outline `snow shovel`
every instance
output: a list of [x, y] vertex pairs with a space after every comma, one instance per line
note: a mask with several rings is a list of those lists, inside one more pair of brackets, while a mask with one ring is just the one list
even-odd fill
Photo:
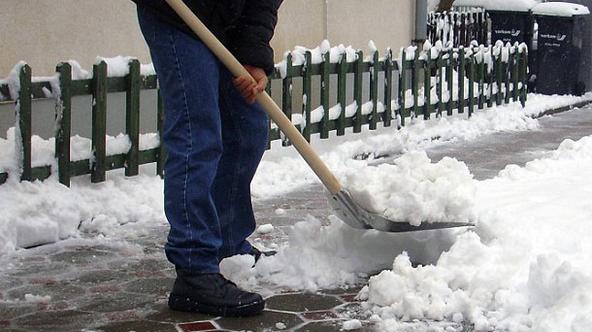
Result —
[[[267, 93], [263, 92], [257, 96], [257, 101], [263, 107], [270, 117], [291, 142], [303, 158], [312, 169], [331, 194], [330, 201], [338, 216], [349, 226], [359, 229], [374, 229], [387, 232], [404, 232], [437, 229], [470, 226], [472, 224], [462, 223], [423, 223], [419, 226], [414, 226], [404, 221], [392, 221], [376, 213], [370, 212], [355, 202], [350, 193], [344, 188], [302, 135]], [[165, 0], [203, 42], [231, 72], [236, 77], [252, 77], [240, 63], [185, 4], [182, 0]]]

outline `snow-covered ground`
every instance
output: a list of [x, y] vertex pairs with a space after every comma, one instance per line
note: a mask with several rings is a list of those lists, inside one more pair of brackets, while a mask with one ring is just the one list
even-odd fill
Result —
[[575, 142], [567, 139], [550, 157], [530, 162], [523, 168], [510, 165], [495, 178], [477, 183], [476, 207], [479, 223], [478, 228], [457, 235], [451, 248], [440, 256], [436, 264], [415, 267], [411, 265], [412, 253], [399, 255], [395, 260], [392, 268], [370, 279], [369, 285], [359, 296], [366, 300], [366, 307], [376, 314], [385, 330], [399, 331], [399, 319], [409, 320], [418, 319], [465, 321], [473, 322], [477, 331], [588, 331], [592, 323], [592, 270], [589, 263], [592, 259], [592, 245], [589, 240], [592, 235], [592, 166], [592, 135]]
[[[388, 210], [393, 203], [407, 211], [398, 217], [419, 221], [439, 215], [449, 218], [462, 216], [478, 224], [473, 230], [446, 230], [401, 234], [390, 234], [350, 229], [334, 216], [328, 226], [310, 217], [292, 227], [287, 243], [279, 243], [279, 254], [265, 258], [252, 270], [252, 257], [234, 257], [223, 262], [222, 271], [243, 286], [256, 289], [282, 287], [311, 290], [356, 284], [374, 272], [385, 270], [370, 280], [359, 296], [366, 301], [364, 307], [383, 330], [401, 331], [414, 319], [427, 320], [470, 321], [479, 332], [494, 329], [516, 331], [586, 331], [592, 322], [592, 269], [586, 263], [592, 259], [591, 229], [587, 224], [592, 216], [592, 135], [575, 142], [567, 140], [551, 155], [522, 167], [509, 166], [492, 180], [475, 181], [463, 163], [452, 159], [430, 164], [424, 152], [426, 148], [457, 140], [470, 140], [493, 132], [539, 130], [538, 120], [531, 117], [546, 110], [583, 100], [572, 97], [531, 96], [526, 111], [515, 104], [478, 112], [469, 120], [465, 115], [427, 121], [416, 120], [401, 130], [383, 128], [379, 131], [315, 142], [315, 146], [346, 186], [354, 186], [359, 198], [367, 195], [384, 197], [373, 210]], [[149, 174], [127, 179], [115, 171], [105, 183], [93, 184], [85, 177], [76, 178], [69, 189], [58, 184], [54, 177], [44, 182], [18, 183], [11, 180], [0, 187], [0, 254], [13, 252], [19, 248], [90, 234], [100, 238], [134, 237], [147, 226], [166, 222], [162, 209], [162, 180]], [[261, 199], [284, 194], [318, 181], [292, 149], [275, 148], [266, 155], [253, 185], [254, 197]], [[373, 166], [382, 155], [400, 155], [391, 166]], [[402, 177], [413, 179], [399, 186]], [[371, 181], [362, 181], [375, 175], [381, 174]], [[424, 200], [432, 205], [421, 205]]]

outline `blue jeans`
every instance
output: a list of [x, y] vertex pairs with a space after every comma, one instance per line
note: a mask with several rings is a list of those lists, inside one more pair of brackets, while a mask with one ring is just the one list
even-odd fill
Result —
[[163, 139], [168, 155], [165, 166], [164, 185], [165, 214], [170, 224], [170, 230], [165, 250], [167, 257], [177, 268], [196, 273], [215, 273], [219, 271], [219, 260], [233, 255], [249, 253], [251, 246], [246, 239], [254, 230], [256, 225], [251, 202], [250, 184], [266, 147], [268, 136], [268, 117], [258, 104], [248, 105], [232, 83], [232, 76], [202, 42], [167, 23], [159, 20], [153, 13], [140, 8], [138, 14], [141, 29], [149, 47], [158, 78], [165, 107], [165, 118]]

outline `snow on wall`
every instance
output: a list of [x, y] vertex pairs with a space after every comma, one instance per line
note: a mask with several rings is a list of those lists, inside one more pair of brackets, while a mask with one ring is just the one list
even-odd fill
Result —
[[569, 3], [559, 2], [548, 2], [539, 4], [532, 9], [533, 14], [537, 15], [554, 16], [569, 17], [581, 15], [589, 15], [590, 11], [587, 7], [582, 5]]
[[517, 11], [526, 12], [533, 8], [536, 5], [542, 1], [538, 0], [457, 0], [454, 2], [454, 6], [480, 7], [489, 10], [512, 11]]

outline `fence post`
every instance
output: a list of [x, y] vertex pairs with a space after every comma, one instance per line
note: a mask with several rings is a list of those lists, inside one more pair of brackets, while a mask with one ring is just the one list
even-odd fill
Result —
[[303, 135], [310, 143], [311, 131], [311, 107], [312, 95], [311, 97], [312, 87], [311, 85], [312, 81], [312, 55], [310, 51], [305, 52], [305, 61], [303, 65], [303, 108], [302, 113], [305, 118], [305, 122], [303, 130]]
[[391, 124], [392, 118], [392, 98], [393, 76], [393, 69], [392, 50], [388, 48], [387, 53], [385, 60], [385, 67], [384, 96], [384, 100], [385, 112], [383, 115], [384, 126], [388, 128]]
[[164, 126], [165, 114], [164, 102], [159, 89], [157, 91], [157, 128], [159, 139], [159, 146], [157, 154], [157, 175], [163, 178], [164, 176], [164, 167], [166, 160], [166, 152], [163, 137]]
[[338, 83], [337, 100], [341, 108], [341, 111], [338, 120], [337, 131], [337, 135], [341, 136], [345, 135], [345, 131], [346, 109], [346, 96], [347, 68], [347, 57], [345, 51], [342, 55], [338, 65]]
[[131, 143], [131, 147], [128, 153], [125, 168], [125, 176], [134, 176], [139, 174], [139, 140], [140, 112], [140, 63], [136, 58], [128, 62], [129, 72], [126, 83], [126, 131]]
[[362, 69], [364, 62], [363, 52], [360, 49], [357, 53], [357, 58], [354, 67], [355, 67], [354, 80], [354, 98], [357, 104], [357, 108], [356, 113], [354, 120], [353, 133], [361, 133], [362, 119], [362, 93], [363, 73]]
[[58, 168], [58, 178], [60, 183], [66, 186], [70, 187], [70, 148], [71, 126], [71, 84], [72, 80], [71, 67], [70, 63], [60, 63], [56, 69], [59, 75], [60, 93], [56, 105], [56, 125], [55, 156], [57, 160]]
[[93, 159], [91, 165], [91, 181], [94, 183], [105, 181], [106, 171], [106, 117], [107, 95], [107, 65], [103, 60], [100, 63], [93, 66], [93, 77], [92, 81], [93, 91], [92, 122], [92, 143]]
[[[286, 59], [286, 77], [282, 81], [282, 110], [291, 121], [292, 119], [292, 95], [293, 81], [292, 77], [293, 73], [292, 54], [289, 52]], [[291, 144], [288, 138], [282, 140], [282, 146], [288, 146]]]
[[379, 53], [377, 49], [373, 55], [373, 63], [372, 70], [370, 74], [370, 94], [372, 102], [373, 107], [369, 125], [369, 130], [374, 130], [377, 128], [378, 114], [378, 79], [380, 66], [379, 59]]
[[329, 102], [330, 92], [330, 51], [328, 51], [322, 55], [323, 61], [321, 64], [321, 104], [323, 108], [323, 114], [320, 125], [320, 138], [325, 139], [329, 138], [329, 112], [330, 106]]
[[20, 87], [17, 104], [16, 111], [18, 129], [15, 138], [17, 147], [16, 151], [21, 154], [18, 157], [22, 171], [21, 176], [22, 181], [32, 181], [31, 152], [31, 142], [32, 120], [31, 115], [32, 111], [31, 82], [31, 69], [29, 65], [26, 64], [20, 68], [19, 77]]

